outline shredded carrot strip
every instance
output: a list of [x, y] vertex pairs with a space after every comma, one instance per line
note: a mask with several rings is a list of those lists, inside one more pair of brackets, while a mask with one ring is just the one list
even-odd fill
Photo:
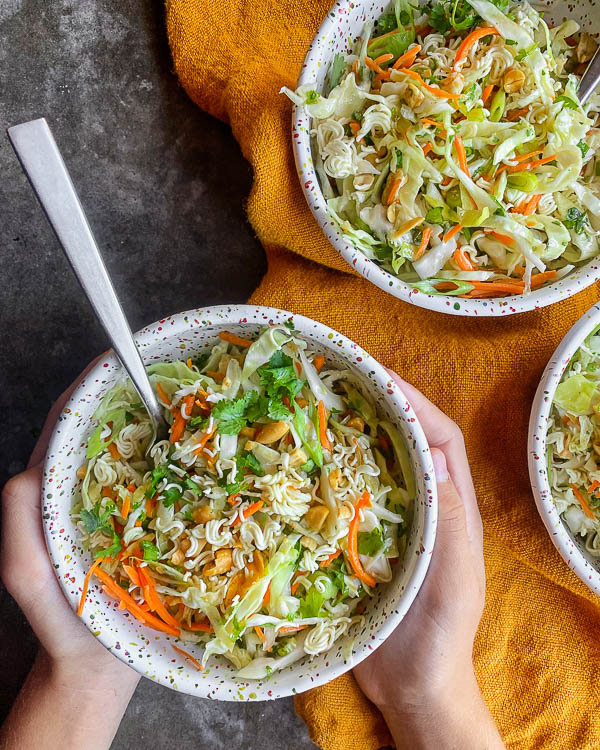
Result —
[[313, 364], [318, 374], [321, 371], [325, 363], [325, 359], [323, 355], [320, 354], [314, 357]]
[[214, 380], [220, 382], [224, 380], [225, 376], [223, 373], [218, 372], [210, 370], [206, 370], [206, 374]]
[[489, 84], [483, 89], [482, 94], [482, 103], [485, 105], [486, 102], [493, 90], [494, 86], [493, 84]]
[[402, 66], [408, 68], [410, 68], [414, 62], [418, 54], [421, 50], [421, 45], [417, 44], [411, 48], [401, 55], [398, 58], [392, 67], [396, 70]]
[[211, 431], [204, 434], [198, 443], [197, 447], [193, 451], [195, 455], [200, 455], [203, 451], [207, 443], [212, 436], [216, 430], [217, 426], [215, 424]]
[[507, 170], [510, 174], [521, 171], [529, 171], [556, 159], [556, 154], [534, 161], [520, 163], [513, 166], [502, 165], [497, 171], [496, 174], [498, 175]]
[[368, 55], [365, 59], [365, 63], [368, 67], [379, 75], [384, 80], [388, 80], [390, 77], [390, 73], [382, 68], [374, 62]]
[[384, 205], [391, 205], [395, 199], [403, 179], [403, 175], [400, 171], [394, 178], [385, 197], [383, 201], [382, 201]]
[[457, 64], [460, 62], [467, 56], [470, 49], [480, 38], [490, 35], [499, 35], [499, 31], [494, 27], [483, 27], [474, 30], [474, 31], [467, 35], [457, 50], [453, 66], [453, 71], [456, 71]]
[[136, 568], [132, 566], [126, 564], [122, 564], [123, 568], [133, 584], [137, 586], [141, 586], [142, 585], [139, 578]]
[[112, 500], [116, 500], [117, 494], [110, 486], [103, 486], [101, 492], [101, 496], [104, 497], [108, 498]]
[[462, 140], [460, 136], [456, 134], [454, 143], [458, 158], [460, 167], [463, 172], [470, 176], [467, 162], [466, 151]]
[[120, 454], [117, 447], [114, 442], [113, 442], [108, 445], [108, 451], [113, 459], [117, 461], [121, 459], [121, 455]]
[[336, 550], [336, 551], [332, 553], [324, 560], [320, 563], [320, 567], [326, 567], [335, 559], [341, 554], [341, 550]]
[[150, 518], [154, 517], [154, 513], [156, 506], [156, 501], [153, 499], [147, 499], [146, 502], [146, 515]]
[[522, 213], [525, 216], [531, 216], [535, 211], [542, 197], [542, 194], [536, 194], [528, 201]]
[[298, 590], [300, 586], [300, 582], [299, 581], [295, 581], [291, 586], [291, 594], [294, 595], [295, 595]]
[[360, 130], [360, 124], [356, 121], [352, 120], [354, 121], [350, 121], [349, 126], [352, 131], [354, 137], [356, 138]]
[[264, 643], [266, 639], [263, 630], [258, 626], [254, 626], [254, 629], [256, 633], [262, 642]]
[[456, 94], [448, 92], [436, 87], [433, 87], [426, 83], [419, 74], [405, 67], [399, 69], [399, 71], [418, 81], [419, 84], [433, 95], [439, 98], [456, 99], [460, 98], [461, 94]]
[[371, 587], [376, 586], [376, 580], [364, 570], [360, 561], [358, 554], [358, 542], [357, 538], [360, 519], [360, 510], [364, 507], [370, 504], [370, 497], [369, 493], [366, 489], [357, 502], [354, 507], [354, 515], [349, 525], [348, 540], [348, 557], [355, 573], [365, 584]]
[[446, 176], [442, 182], [442, 186], [445, 187], [447, 186], [452, 182], [453, 178], [449, 176]]
[[270, 580], [262, 602], [262, 606], [267, 606], [270, 600], [270, 594], [271, 582]]
[[542, 286], [543, 284], [557, 276], [557, 270], [548, 270], [550, 271], [541, 272], [536, 274], [531, 277], [531, 288], [536, 289]]
[[[182, 436], [185, 431], [186, 423], [186, 419], [191, 416], [194, 400], [194, 396], [191, 394], [184, 398], [184, 404], [183, 409], [178, 409], [174, 410], [175, 416], [171, 429], [170, 441], [173, 443], [177, 442]], [[182, 411], [187, 415], [183, 416]]]
[[199, 623], [191, 622], [187, 629], [192, 631], [197, 632], [214, 633], [214, 630], [210, 622], [203, 622]]
[[174, 617], [168, 612], [155, 588], [154, 581], [146, 569], [138, 566], [137, 570], [139, 579], [143, 586], [144, 596], [148, 604], [165, 623], [173, 627], [177, 628], [178, 624]]
[[581, 493], [577, 487], [572, 482], [569, 485], [573, 492], [575, 496], [581, 505], [584, 512], [589, 518], [595, 519], [595, 517], [589, 506]]
[[304, 629], [308, 627], [308, 625], [291, 625], [289, 626], [285, 626], [278, 629], [278, 634], [287, 634], [297, 632]]
[[394, 231], [394, 236], [400, 236], [406, 233], [424, 222], [424, 217], [417, 217], [417, 218], [410, 220]]
[[100, 564], [104, 558], [97, 558], [92, 564], [85, 577], [80, 600], [77, 612], [78, 616], [81, 616], [84, 608], [86, 595], [88, 590], [91, 577], [95, 570]]
[[329, 439], [327, 433], [327, 418], [325, 408], [323, 402], [320, 400], [318, 403], [319, 431], [319, 435], [322, 446], [324, 450], [330, 451], [332, 447]]
[[426, 118], [421, 119], [422, 124], [429, 125], [431, 125], [442, 130], [444, 130], [443, 126], [438, 122], [431, 118]]
[[423, 155], [426, 156], [432, 149], [433, 148], [431, 143], [427, 143], [423, 148]]
[[379, 66], [383, 63], [388, 62], [394, 58], [394, 55], [390, 53], [384, 53], [373, 60], [374, 65], [379, 65]]
[[597, 488], [600, 487], [600, 483], [598, 480], [594, 480], [590, 486], [589, 486], [587, 491], [590, 494], [594, 493]]
[[514, 238], [508, 235], [500, 233], [490, 229], [486, 228], [484, 232], [489, 234], [495, 238], [499, 241], [506, 245], [511, 246], [515, 244]]
[[188, 660], [195, 666], [198, 671], [203, 671], [203, 668], [200, 662], [193, 656], [183, 649], [171, 643], [173, 649], [178, 653]]
[[121, 512], [121, 517], [126, 521], [129, 514], [131, 504], [131, 494], [127, 493], [122, 505]]
[[458, 224], [453, 227], [444, 235], [443, 240], [445, 242], [449, 241], [450, 239], [460, 232], [463, 228], [462, 224]]
[[423, 232], [421, 242], [414, 256], [414, 260], [418, 260], [425, 252], [428, 246], [432, 233], [432, 228], [426, 228]]
[[229, 504], [233, 506], [237, 504], [239, 496], [240, 497], [241, 497], [241, 493], [237, 492], [228, 496], [227, 501]]
[[127, 592], [123, 589], [107, 574], [100, 568], [95, 568], [94, 573], [105, 585], [110, 593], [120, 601], [124, 601], [125, 605], [129, 612], [144, 624], [157, 630], [176, 636], [180, 634], [179, 628], [174, 628], [166, 624], [148, 612], [144, 611], [141, 606], [137, 604]]
[[544, 152], [541, 150], [534, 150], [536, 151], [529, 152], [524, 154], [518, 155], [512, 158], [511, 161], [521, 162], [529, 160], [533, 157]]
[[[245, 519], [257, 512], [264, 505], [264, 501], [260, 500], [251, 505], [243, 511], [242, 515]], [[240, 519], [239, 514], [233, 523], [233, 525], [240, 523]]]
[[169, 407], [171, 406], [171, 402], [160, 383], [156, 383], [156, 390], [158, 394], [160, 399], [165, 406]]
[[519, 119], [528, 113], [530, 108], [529, 105], [525, 107], [511, 110], [507, 113], [505, 117], [506, 121], [513, 122]]
[[247, 348], [251, 346], [253, 342], [245, 338], [240, 337], [234, 334], [230, 333], [226, 331], [223, 331], [218, 334], [221, 339], [242, 348]]
[[469, 258], [461, 248], [457, 248], [453, 254], [453, 259], [456, 264], [463, 271], [473, 271], [476, 269]]

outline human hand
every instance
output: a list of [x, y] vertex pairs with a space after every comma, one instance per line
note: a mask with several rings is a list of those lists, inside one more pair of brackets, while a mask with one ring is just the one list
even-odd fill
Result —
[[[48, 415], [41, 435], [34, 449], [26, 471], [14, 477], [6, 484], [2, 493], [2, 530], [0, 552], [0, 576], [9, 592], [17, 602], [36, 634], [54, 672], [60, 673], [61, 679], [70, 684], [82, 684], [82, 680], [94, 680], [97, 686], [102, 677], [109, 684], [116, 680], [137, 682], [137, 675], [108, 652], [91, 634], [72, 609], [62, 593], [47, 552], [42, 525], [41, 510], [41, 493], [42, 465], [50, 438], [59, 414], [75, 387], [74, 383], [57, 401]], [[82, 375], [94, 366], [94, 361]]]
[[[354, 673], [359, 685], [368, 698], [380, 709], [399, 747], [404, 745], [413, 749], [430, 746], [467, 748], [504, 747], [479, 692], [472, 663], [473, 642], [483, 610], [485, 594], [485, 577], [482, 540], [482, 526], [462, 434], [459, 427], [423, 396], [419, 391], [390, 371], [414, 409], [431, 447], [437, 485], [439, 510], [436, 542], [431, 562], [424, 582], [409, 612], [394, 633], [367, 659], [354, 669]], [[472, 734], [478, 729], [486, 731], [484, 736]]]

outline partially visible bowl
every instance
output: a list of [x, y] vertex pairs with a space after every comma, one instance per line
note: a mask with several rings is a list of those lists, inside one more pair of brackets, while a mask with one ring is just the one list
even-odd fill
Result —
[[600, 559], [593, 557], [587, 550], [581, 537], [572, 533], [561, 517], [553, 500], [549, 482], [546, 455], [546, 439], [549, 417], [555, 391], [570, 360], [585, 339], [600, 323], [600, 302], [588, 310], [585, 314], [568, 332], [552, 356], [543, 374], [534, 399], [529, 423], [528, 456], [530, 480], [537, 508], [553, 543], [567, 564], [590, 589], [600, 595]]
[[[373, 598], [367, 601], [364, 626], [336, 642], [331, 650], [311, 660], [308, 656], [265, 681], [238, 680], [232, 664], [221, 657], [211, 659], [205, 670], [197, 673], [171, 646], [176, 639], [147, 628], [124, 612], [93, 582], [83, 612], [83, 621], [106, 648], [143, 675], [175, 690], [212, 699], [244, 701], [276, 698], [297, 693], [332, 680], [363, 660], [389, 636], [406, 614], [425, 577], [434, 543], [437, 517], [437, 498], [430, 452], [427, 441], [410, 404], [382, 366], [356, 344], [331, 329], [315, 321], [277, 309], [241, 305], [196, 309], [158, 321], [135, 335], [144, 363], [185, 358], [217, 343], [219, 330], [245, 335], [256, 334], [262, 327], [291, 321], [301, 336], [331, 364], [352, 369], [360, 378], [382, 411], [400, 430], [408, 446], [417, 487], [413, 521], [404, 561], [395, 566], [393, 581], [377, 589]], [[76, 610], [92, 555], [83, 550], [70, 511], [80, 487], [75, 471], [85, 460], [87, 441], [92, 429], [92, 414], [113, 383], [125, 376], [113, 354], [98, 362], [79, 384], [59, 418], [46, 458], [43, 488], [43, 517], [47, 544], [55, 570], [69, 603]]]
[[[318, 224], [336, 251], [360, 274], [381, 289], [406, 302], [443, 313], [466, 316], [502, 316], [538, 309], [572, 296], [600, 279], [600, 259], [596, 258], [579, 267], [566, 277], [528, 294], [494, 299], [468, 299], [422, 293], [392, 275], [367, 258], [337, 227], [329, 214], [313, 163], [310, 139], [311, 119], [302, 107], [294, 106], [292, 118], [292, 141], [297, 171], [306, 200]], [[375, 2], [371, 0], [339, 0], [333, 6], [314, 37], [303, 63], [297, 86], [308, 85], [321, 93], [330, 65], [336, 53], [348, 54], [356, 38], [360, 35], [365, 23], [374, 21], [384, 12], [387, 2]], [[560, 1], [541, 0], [546, 7], [545, 18], [557, 24], [568, 18], [576, 20], [584, 31], [600, 33], [600, 17], [595, 9], [593, 0], [583, 0], [575, 4]]]

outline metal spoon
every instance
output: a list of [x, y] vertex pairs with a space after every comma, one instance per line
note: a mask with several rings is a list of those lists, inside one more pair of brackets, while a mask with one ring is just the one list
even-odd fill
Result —
[[65, 164], [46, 120], [42, 118], [8, 128], [7, 133], [23, 168], [94, 311], [110, 340], [117, 356], [126, 370], [150, 416], [155, 436], [159, 438], [166, 434], [167, 428], [163, 413], [152, 388], [123, 310], [117, 296], [89, 224]]
[[589, 97], [594, 91], [600, 81], [600, 48], [596, 50], [596, 51], [581, 79], [578, 89], [578, 97], [581, 104], [585, 103]]

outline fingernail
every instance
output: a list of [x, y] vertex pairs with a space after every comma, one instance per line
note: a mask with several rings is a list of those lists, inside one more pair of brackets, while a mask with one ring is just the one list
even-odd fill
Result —
[[436, 481], [441, 482], [448, 481], [449, 477], [446, 460], [444, 453], [437, 449], [432, 449], [432, 457]]

